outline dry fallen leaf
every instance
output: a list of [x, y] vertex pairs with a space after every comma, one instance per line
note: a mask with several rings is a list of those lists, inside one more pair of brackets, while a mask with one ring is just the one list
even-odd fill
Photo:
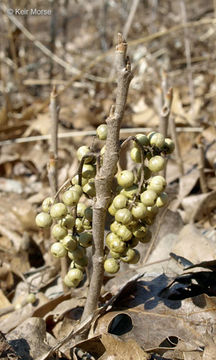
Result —
[[101, 339], [101, 341], [104, 346], [106, 350], [106, 352], [99, 358], [102, 360], [126, 360], [124, 359], [131, 360], [146, 360], [150, 359], [151, 356], [146, 353], [138, 344], [134, 339], [129, 339], [126, 341], [121, 340], [119, 337], [109, 334], [102, 334]]
[[201, 232], [194, 224], [189, 224], [184, 226], [180, 233], [179, 232], [178, 240], [175, 244], [175, 246], [170, 250], [176, 254], [184, 257], [190, 261], [194, 264], [205, 261], [216, 259], [216, 251], [214, 241], [209, 238], [205, 237]]

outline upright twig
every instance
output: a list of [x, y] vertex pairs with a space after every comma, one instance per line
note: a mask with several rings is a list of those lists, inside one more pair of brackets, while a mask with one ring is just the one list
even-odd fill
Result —
[[127, 37], [131, 26], [133, 21], [134, 16], [136, 12], [140, 0], [133, 0], [131, 6], [129, 14], [126, 22], [123, 29], [123, 37], [125, 38]]
[[204, 147], [203, 140], [201, 136], [200, 135], [198, 140], [199, 156], [199, 161], [198, 168], [200, 176], [200, 186], [202, 193], [204, 193], [208, 192], [208, 188], [205, 173], [205, 160]]
[[178, 139], [176, 129], [175, 120], [173, 115], [171, 115], [169, 119], [170, 130], [171, 136], [174, 142], [175, 146], [175, 153], [176, 161], [178, 165], [179, 169], [181, 175], [184, 175], [184, 171], [183, 164], [181, 156], [180, 148]]
[[[63, 33], [62, 39], [63, 55], [64, 61], [66, 57], [66, 48], [68, 32], [68, 18], [69, 20], [68, 14], [68, 10], [69, 0], [64, 0], [63, 7], [63, 12], [62, 29], [62, 35]], [[66, 73], [65, 69], [62, 70], [64, 70], [63, 75], [64, 80], [66, 77]]]
[[[188, 74], [188, 78], [190, 97], [190, 104], [191, 108], [193, 108], [194, 100], [194, 89], [192, 73], [191, 56], [191, 52], [189, 36], [188, 29], [187, 27], [184, 27], [184, 40], [185, 52], [187, 67]], [[184, 0], [180, 0], [181, 11], [182, 19], [182, 24], [186, 26], [187, 20], [186, 8]]]
[[107, 123], [108, 132], [106, 144], [106, 149], [103, 160], [103, 163], [99, 171], [96, 175], [95, 180], [96, 196], [93, 208], [93, 270], [88, 293], [87, 299], [82, 317], [82, 321], [88, 318], [97, 308], [101, 289], [103, 281], [103, 277], [104, 271], [103, 267], [104, 257], [104, 231], [106, 214], [110, 199], [112, 182], [115, 174], [117, 162], [119, 157], [119, 151], [120, 147], [119, 140], [119, 135], [121, 123], [123, 118], [129, 85], [132, 78], [132, 74], [130, 64], [128, 59], [126, 56], [127, 44], [123, 39], [121, 33], [118, 36], [118, 44], [116, 48], [117, 78], [117, 90], [115, 108], [113, 105], [106, 123]]
[[102, 0], [101, 2], [99, 19], [99, 23], [98, 28], [100, 35], [100, 39], [101, 47], [103, 51], [107, 51], [108, 50], [107, 35], [107, 17], [108, 13], [109, 1], [107, 0]]
[[[54, 55], [55, 51], [55, 47], [56, 31], [57, 26], [56, 21], [56, 9], [58, 5], [58, 1], [51, 0], [51, 6], [52, 14], [51, 12], [50, 30], [50, 50]], [[54, 63], [52, 57], [50, 57], [50, 61], [49, 78], [51, 79], [53, 75], [53, 71]]]

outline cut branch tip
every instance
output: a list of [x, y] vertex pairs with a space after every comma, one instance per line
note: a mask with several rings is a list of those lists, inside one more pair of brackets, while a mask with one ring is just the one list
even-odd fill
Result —
[[124, 53], [126, 53], [127, 47], [127, 43], [123, 38], [122, 34], [120, 33], [118, 33], [118, 42], [116, 47], [116, 51]]

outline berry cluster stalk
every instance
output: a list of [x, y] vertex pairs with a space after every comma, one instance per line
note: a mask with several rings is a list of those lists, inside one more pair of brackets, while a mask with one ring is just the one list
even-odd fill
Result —
[[118, 36], [118, 44], [116, 48], [117, 78], [117, 90], [115, 107], [111, 108], [110, 114], [106, 122], [108, 131], [106, 144], [106, 148], [102, 165], [95, 177], [96, 196], [93, 208], [93, 245], [92, 249], [93, 253], [93, 270], [88, 293], [87, 299], [82, 317], [82, 321], [88, 318], [97, 308], [103, 280], [104, 270], [103, 264], [104, 260], [104, 232], [106, 215], [111, 196], [111, 187], [116, 170], [116, 166], [119, 158], [119, 152], [120, 148], [119, 141], [119, 135], [121, 124], [123, 118], [129, 85], [132, 78], [132, 74], [129, 60], [126, 55], [127, 44], [123, 39], [121, 33]]

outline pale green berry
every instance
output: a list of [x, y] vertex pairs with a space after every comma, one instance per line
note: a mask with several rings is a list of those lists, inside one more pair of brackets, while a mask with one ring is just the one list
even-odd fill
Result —
[[[89, 147], [84, 145], [80, 147], [79, 147], [77, 151], [77, 157], [79, 161], [81, 161], [84, 155], [85, 157], [90, 151]], [[91, 156], [87, 157], [86, 157], [84, 161], [86, 163], [88, 163], [92, 161], [93, 159], [93, 157]]]
[[67, 251], [63, 245], [63, 244], [59, 242], [56, 242], [52, 244], [51, 248], [51, 252], [54, 257], [59, 258], [63, 257], [67, 255]]
[[152, 190], [147, 190], [142, 193], [141, 192], [140, 198], [142, 203], [146, 206], [153, 206], [155, 203], [157, 198], [157, 194]]
[[151, 146], [155, 146], [160, 149], [164, 146], [165, 142], [164, 136], [160, 133], [155, 133], [150, 136], [150, 144]]
[[72, 186], [67, 190], [77, 191], [75, 192], [79, 193], [80, 198], [83, 192], [82, 187], [80, 185], [76, 184]]
[[60, 221], [60, 225], [68, 229], [72, 230], [75, 224], [75, 220], [73, 216], [69, 214], [68, 214], [61, 220]]
[[121, 255], [121, 254], [114, 251], [110, 250], [110, 253], [109, 253], [112, 258], [116, 259], [120, 259]]
[[117, 211], [118, 210], [114, 207], [113, 203], [109, 206], [108, 211], [110, 214], [110, 215], [115, 216], [115, 215]]
[[74, 268], [75, 269], [70, 269], [67, 274], [68, 279], [74, 283], [76, 287], [77, 286], [78, 286], [81, 281], [82, 281], [84, 276], [82, 271], [80, 269]]
[[125, 188], [127, 188], [133, 185], [134, 179], [134, 175], [132, 171], [126, 170], [124, 170], [120, 172], [117, 176], [117, 181], [119, 185]]
[[151, 132], [147, 134], [147, 138], [150, 140], [153, 135], [157, 133], [155, 131], [151, 131]]
[[84, 217], [84, 214], [87, 207], [88, 206], [83, 203], [79, 202], [77, 205], [77, 216], [80, 217]]
[[152, 177], [152, 178], [149, 183], [148, 188], [149, 189], [153, 190], [154, 191], [158, 194], [159, 194], [165, 189], [166, 185], [166, 181], [164, 177], [159, 175], [157, 176]]
[[130, 152], [131, 159], [135, 162], [137, 163], [141, 163], [142, 161], [141, 150], [139, 148], [135, 147], [133, 147]]
[[82, 176], [85, 178], [89, 179], [94, 177], [96, 173], [96, 169], [94, 165], [88, 164], [84, 164], [82, 170]]
[[129, 248], [129, 250], [128, 248], [122, 257], [121, 255], [121, 259], [123, 262], [130, 263], [132, 260], [136, 255], [136, 251], [133, 249]]
[[113, 233], [117, 234], [118, 228], [122, 225], [116, 221], [115, 221], [110, 225], [110, 229]]
[[118, 272], [120, 267], [118, 262], [113, 258], [108, 258], [110, 259], [106, 259], [104, 263], [104, 270], [108, 273], [114, 274]]
[[95, 197], [96, 195], [96, 191], [95, 186], [94, 179], [90, 179], [87, 184], [83, 186], [83, 192], [89, 196], [90, 197]]
[[[144, 134], [137, 134], [136, 137], [139, 142], [142, 146], [147, 146], [149, 145], [149, 141], [148, 137]], [[134, 141], [134, 146], [138, 147], [137, 143]]]
[[131, 212], [126, 208], [122, 208], [124, 209], [120, 209], [116, 212], [115, 217], [115, 219], [116, 221], [121, 223], [125, 225], [129, 224], [132, 220], [133, 218]]
[[157, 214], [159, 210], [157, 206], [155, 205], [153, 206], [147, 206], [147, 213], [146, 217], [149, 218], [154, 218]]
[[[79, 175], [75, 175], [72, 179], [72, 184], [74, 185], [78, 185], [79, 183]], [[86, 179], [83, 177], [81, 177], [81, 185], [84, 186], [88, 183], [88, 179]]]
[[63, 280], [65, 285], [70, 288], [71, 287], [75, 288], [77, 286], [76, 283], [76, 282], [71, 281], [68, 276], [67, 273], [64, 278], [64, 280]]
[[137, 264], [139, 262], [140, 258], [140, 254], [138, 250], [134, 249], [133, 250], [135, 251], [135, 255], [133, 257], [129, 262], [131, 264]]
[[165, 164], [165, 162], [164, 158], [158, 155], [157, 155], [153, 157], [149, 160], [148, 164], [148, 168], [153, 172], [157, 172], [160, 171], [164, 168]]
[[52, 219], [50, 215], [49, 214], [45, 212], [42, 212], [40, 213], [36, 216], [35, 221], [37, 226], [42, 228], [46, 228], [50, 227], [52, 223]]
[[174, 151], [175, 147], [175, 145], [173, 141], [169, 138], [165, 138], [165, 141], [163, 149], [166, 154], [170, 154]]
[[72, 260], [77, 261], [78, 259], [82, 259], [82, 258], [86, 253], [86, 252], [85, 248], [84, 248], [79, 245], [78, 245], [76, 249], [72, 251], [69, 251], [68, 253], [68, 257]]
[[53, 237], [57, 240], [61, 240], [62, 239], [66, 236], [68, 232], [66, 228], [63, 227], [59, 224], [55, 224], [53, 227], [51, 232]]
[[144, 225], [139, 225], [134, 229], [133, 234], [134, 236], [139, 239], [144, 237], [145, 234], [147, 229], [146, 228]]
[[77, 204], [80, 198], [79, 192], [78, 192], [71, 190], [67, 190], [67, 191], [63, 193], [62, 197], [62, 201], [63, 201], [65, 205], [69, 206], [73, 206]]
[[86, 248], [92, 245], [93, 236], [91, 232], [82, 232], [79, 237], [79, 243], [82, 247]]
[[125, 189], [123, 189], [121, 190], [121, 194], [128, 198], [128, 199], [132, 200], [137, 193], [138, 187], [136, 184], [133, 184], [133, 185]]
[[102, 140], [106, 140], [107, 136], [107, 126], [106, 124], [102, 124], [98, 126], [96, 130], [96, 134], [99, 139]]
[[131, 210], [131, 212], [134, 218], [137, 219], [142, 219], [146, 216], [147, 210], [145, 205], [141, 202], [138, 202], [134, 204]]
[[124, 225], [120, 225], [117, 231], [117, 236], [123, 241], [129, 241], [132, 237], [132, 232]]
[[116, 196], [113, 200], [113, 206], [116, 208], [114, 209], [118, 209], [125, 208], [127, 204], [127, 197], [126, 197], [122, 194], [120, 194]]
[[67, 215], [67, 206], [66, 208], [65, 204], [61, 203], [57, 203], [53, 205], [52, 206], [50, 210], [50, 214], [52, 218], [57, 219], [61, 219]]
[[120, 240], [119, 238], [115, 233], [111, 232], [107, 234], [106, 237], [106, 244], [110, 249], [110, 245], [112, 241], [118, 239], [116, 240]]
[[87, 207], [84, 212], [84, 216], [88, 221], [92, 221], [93, 214], [93, 210], [92, 207]]
[[111, 250], [118, 253], [123, 253], [125, 251], [126, 247], [126, 243], [119, 238], [117, 240], [117, 238], [110, 241], [110, 248], [109, 246], [110, 250]]
[[71, 235], [68, 235], [64, 237], [61, 241], [62, 244], [66, 250], [70, 251], [74, 251], [76, 249], [77, 245], [77, 241], [76, 237]]
[[43, 212], [49, 213], [51, 207], [54, 203], [54, 201], [52, 197], [49, 197], [45, 198], [42, 204], [42, 208]]
[[37, 299], [35, 294], [31, 293], [29, 293], [26, 299], [27, 303], [35, 304], [33, 303], [35, 303]]
[[84, 218], [83, 218], [82, 222], [83, 220], [83, 226], [85, 230], [91, 230], [92, 228], [91, 222], [88, 220]]
[[75, 221], [75, 224], [76, 230], [79, 234], [80, 233], [84, 231], [84, 228], [83, 223], [81, 219], [77, 217]]

